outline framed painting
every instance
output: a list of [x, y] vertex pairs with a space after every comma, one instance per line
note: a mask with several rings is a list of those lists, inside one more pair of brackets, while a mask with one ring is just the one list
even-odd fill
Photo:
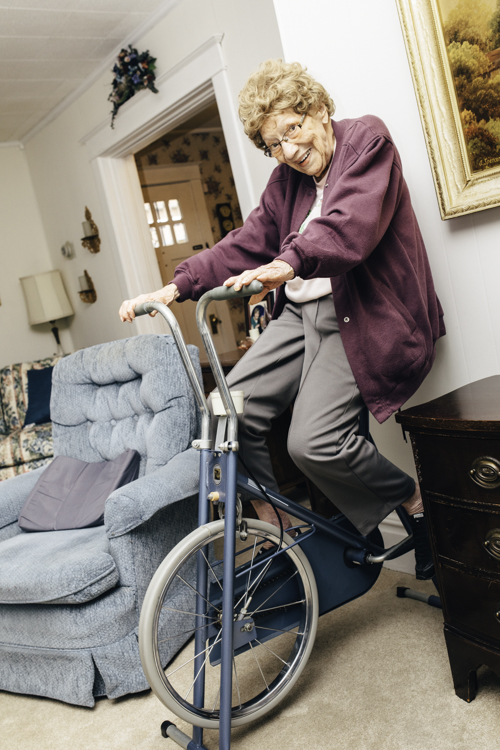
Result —
[[442, 219], [447, 219], [500, 205], [500, 0], [397, 0], [398, 7]]

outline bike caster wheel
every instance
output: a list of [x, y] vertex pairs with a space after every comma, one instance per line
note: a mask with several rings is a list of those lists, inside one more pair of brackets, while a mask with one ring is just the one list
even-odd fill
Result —
[[[225, 530], [224, 521], [214, 521], [192, 532], [165, 559], [154, 576], [146, 594], [140, 620], [139, 641], [142, 663], [148, 681], [161, 702], [182, 719], [202, 728], [219, 729], [220, 669], [221, 617], [224, 580], [223, 544]], [[318, 620], [318, 596], [313, 573], [306, 557], [298, 545], [286, 548], [293, 540], [285, 534], [285, 551], [260, 567], [252, 568], [258, 563], [257, 552], [266, 540], [279, 544], [279, 533], [275, 526], [257, 520], [247, 519], [248, 539], [237, 546], [233, 631], [234, 635], [232, 727], [241, 726], [262, 716], [276, 706], [290, 691], [304, 668], [313, 646]], [[162, 645], [182, 636], [185, 640], [201, 630], [203, 647], [196, 655], [194, 649], [194, 638], [164, 670]], [[201, 557], [208, 568], [208, 590], [198, 592], [205, 604], [204, 615], [196, 614], [196, 561]], [[205, 679], [204, 705], [195, 705], [193, 694], [197, 679]], [[203, 668], [193, 675], [193, 663], [196, 657], [203, 662]]]

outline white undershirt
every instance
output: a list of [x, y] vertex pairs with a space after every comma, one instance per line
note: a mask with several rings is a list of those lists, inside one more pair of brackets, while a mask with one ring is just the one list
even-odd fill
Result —
[[[332, 293], [332, 290], [330, 278], [316, 278], [305, 280], [299, 277], [294, 277], [292, 280], [285, 282], [285, 291], [287, 296], [292, 302], [301, 303], [313, 300]], [[303, 233], [305, 229], [311, 221], [321, 215], [324, 190], [330, 169], [329, 168], [326, 175], [318, 182], [315, 178], [316, 186], [316, 197], [310, 211], [299, 229], [299, 233]]]

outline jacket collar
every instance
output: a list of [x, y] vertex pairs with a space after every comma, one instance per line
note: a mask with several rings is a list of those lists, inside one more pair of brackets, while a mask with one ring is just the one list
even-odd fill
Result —
[[[300, 181], [291, 224], [291, 231], [298, 231], [308, 212], [314, 200], [316, 193], [316, 183], [313, 177], [308, 175], [298, 173], [290, 167], [291, 170], [298, 174]], [[331, 122], [335, 137], [337, 141], [334, 158], [334, 162], [331, 166], [330, 172], [333, 179], [334, 177], [333, 171], [338, 163], [338, 154], [341, 147], [345, 131], [345, 121], [336, 122], [332, 120]]]

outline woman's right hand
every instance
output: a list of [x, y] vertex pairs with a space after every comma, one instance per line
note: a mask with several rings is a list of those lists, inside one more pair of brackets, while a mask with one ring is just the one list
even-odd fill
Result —
[[[138, 304], [150, 301], [156, 301], [161, 302], [168, 306], [170, 306], [174, 300], [180, 296], [176, 284], [169, 284], [160, 290], [147, 294], [140, 295], [133, 299], [124, 301], [120, 307], [119, 314], [122, 322], [133, 322], [135, 315], [135, 308]], [[148, 314], [153, 318], [158, 312], [155, 310]]]

